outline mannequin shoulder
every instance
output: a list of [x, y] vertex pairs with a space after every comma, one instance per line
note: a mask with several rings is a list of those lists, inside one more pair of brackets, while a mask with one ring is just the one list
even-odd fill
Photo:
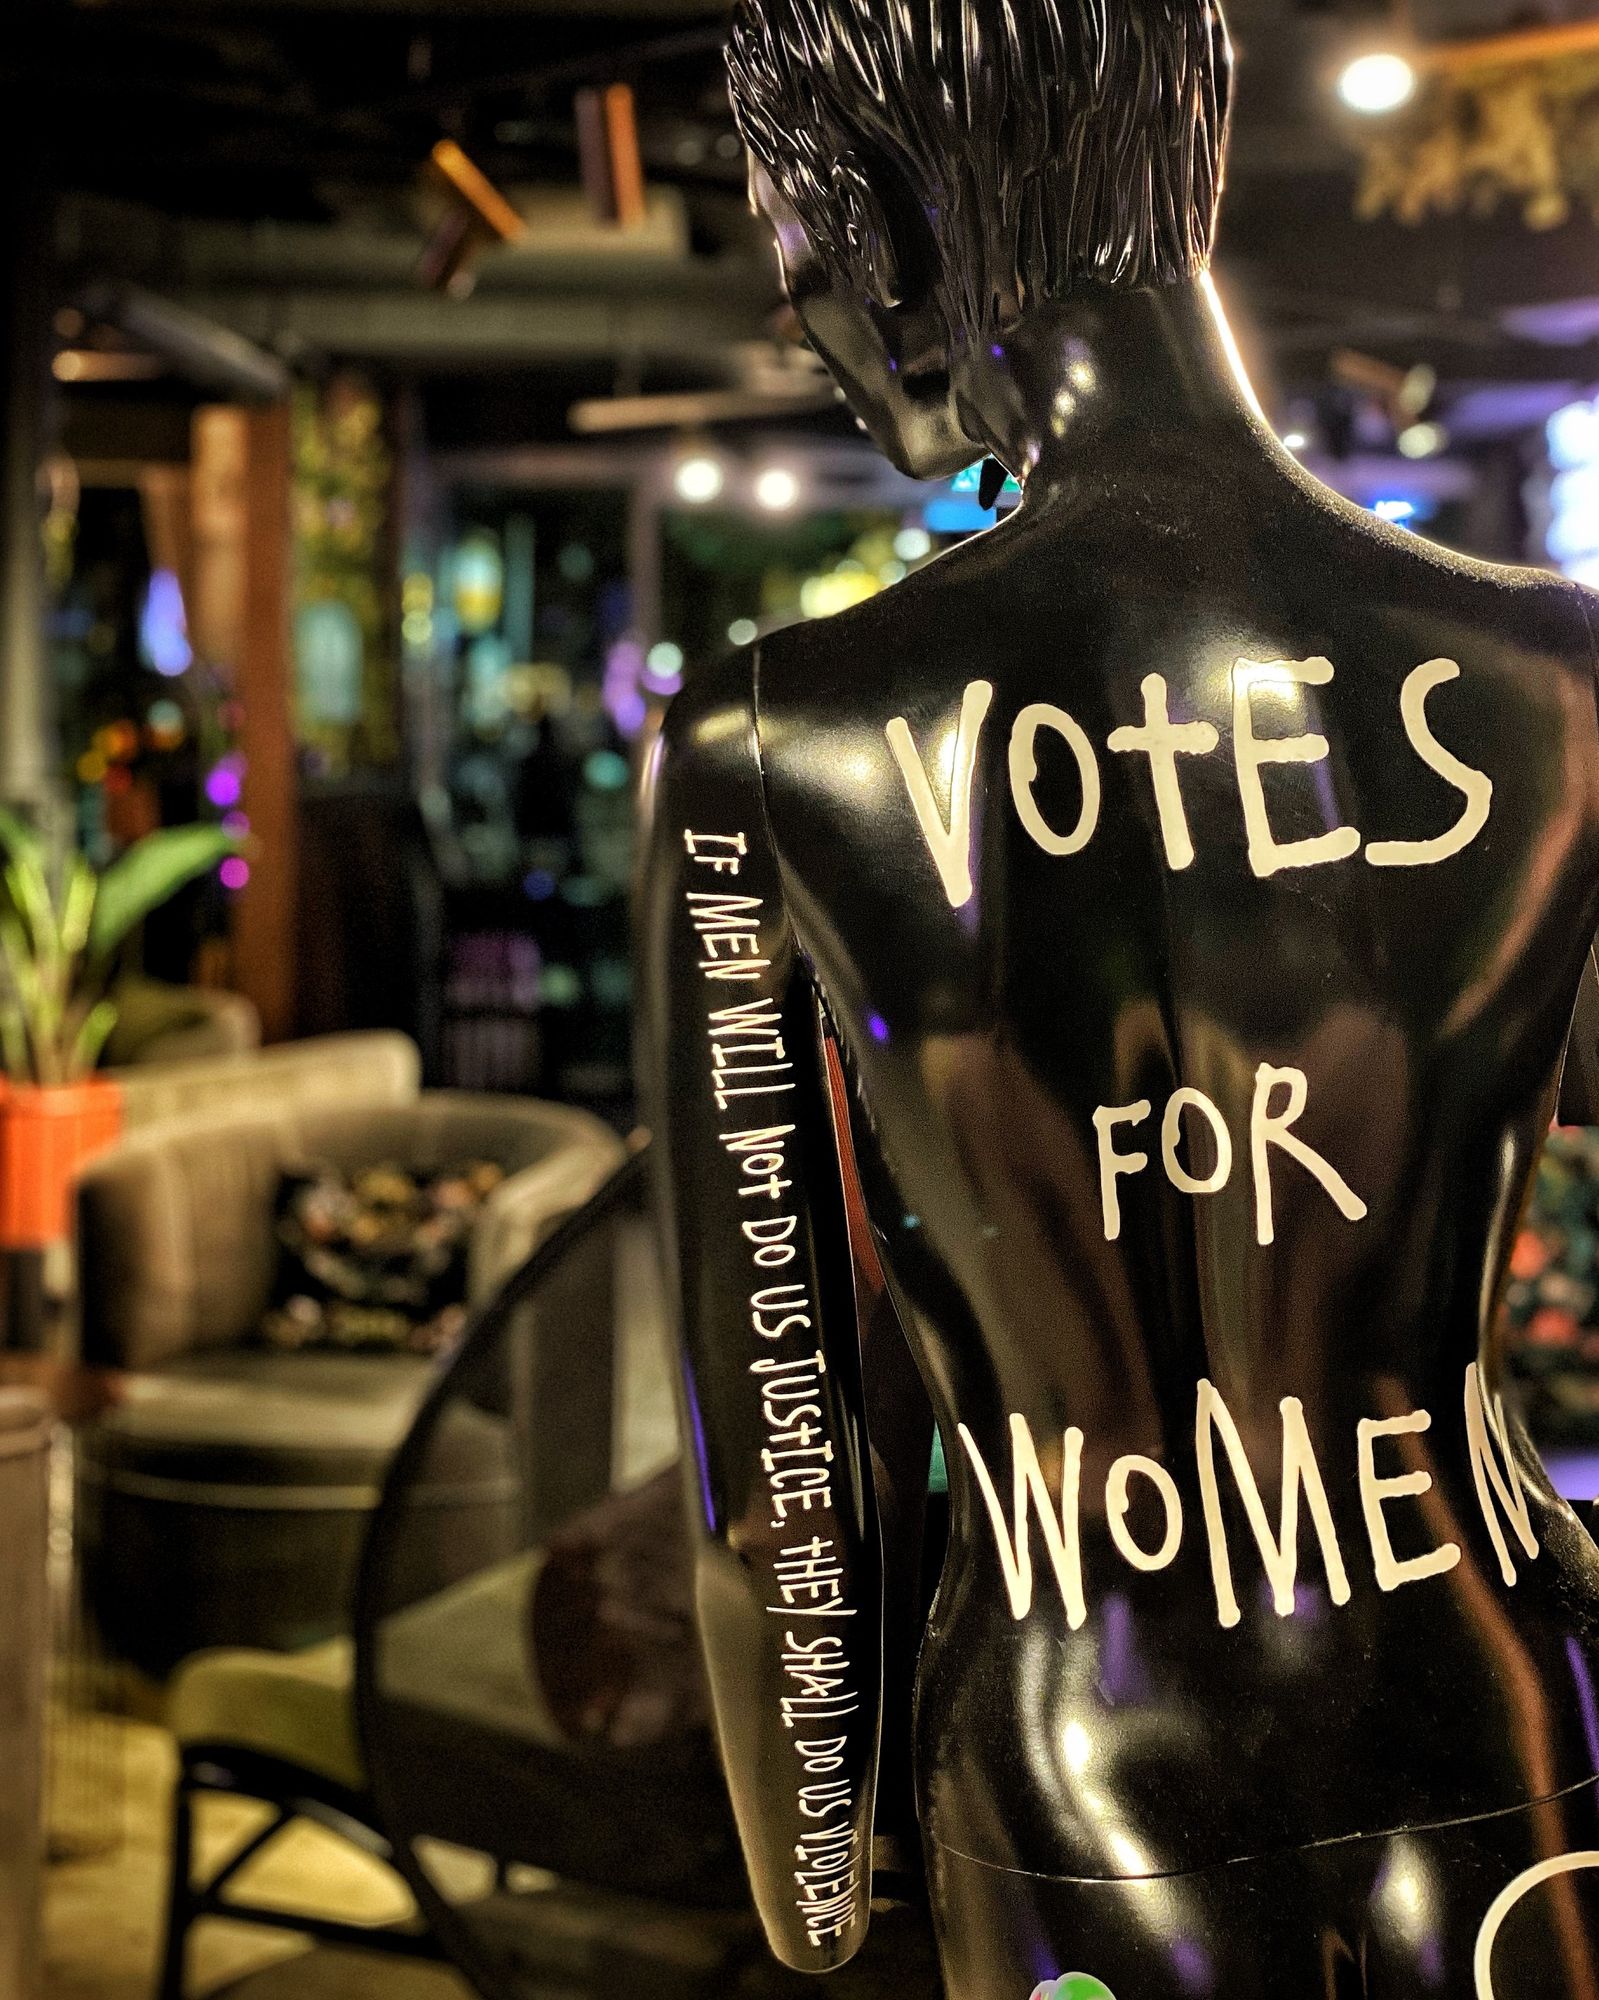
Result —
[[1599, 630], [1599, 593], [1547, 568], [1486, 561], [1445, 548], [1382, 522], [1363, 521], [1359, 535], [1371, 559], [1363, 564], [1352, 540], [1343, 573], [1345, 590], [1357, 592], [1372, 606], [1390, 605], [1473, 630], [1490, 648], [1497, 640], [1513, 655], [1531, 653], [1588, 676], [1594, 671]]
[[651, 760], [651, 782], [692, 769], [729, 772], [758, 763], [755, 729], [755, 656], [752, 648], [722, 657], [694, 673], [667, 708]]

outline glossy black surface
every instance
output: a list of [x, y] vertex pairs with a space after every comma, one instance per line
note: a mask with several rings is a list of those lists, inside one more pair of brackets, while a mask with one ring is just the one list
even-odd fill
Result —
[[[1209, 1907], [1229, 1976], [1172, 1992], [1461, 1994], [1494, 1895], [1570, 1831], [1558, 1814], [1479, 1847], [1438, 1920], [1445, 1983], [1396, 1959], [1348, 1984], [1376, 1932], [1351, 1882], [1280, 1858], [1346, 1841], [1375, 1869], [1384, 1842], [1550, 1800], [1599, 1772], [1599, 1556], [1507, 1414], [1490, 1329], [1516, 1218], [1553, 1105], [1574, 998], [1599, 915], [1599, 731], [1589, 610], [1575, 585], [1452, 557], [1356, 510], [1312, 481], [1268, 432], [1204, 277], [1137, 289], [1080, 281], [1012, 313], [980, 351], [949, 330], [950, 402], [964, 435], [1025, 480], [1017, 516], [864, 606], [703, 675], [673, 707], [654, 773], [645, 1042], [700, 1484], [700, 1611], [728, 1780], [758, 1902], [778, 1955], [819, 1969], [847, 1957], [863, 1934], [880, 1592], [836, 1171], [810, 1012], [819, 1003], [844, 1049], [864, 1194], [893, 1295], [944, 1436], [952, 1480], [951, 1548], [920, 1660], [916, 1741], [921, 1812], [951, 1993], [996, 1997], [1091, 1963], [1097, 1928], [1123, 1956], [1138, 1907]], [[774, 1523], [756, 1362], [826, 1357], [812, 1418], [839, 1471], [814, 1531], [838, 1574], [839, 1600], [801, 1629], [782, 1565], [797, 1538]], [[807, 1828], [784, 1710], [795, 1638], [820, 1627], [849, 1660], [831, 1896], [844, 1921], [822, 1937], [794, 1847]], [[769, 1276], [799, 1285], [807, 1323], [769, 1339], [748, 1303]], [[783, 1124], [772, 1187], [752, 1186], [731, 1134]], [[919, 448], [888, 394], [857, 407], [906, 463]], [[849, 369], [872, 379], [884, 308], [863, 297]], [[743, 1223], [775, 1216], [794, 1259], [764, 1274]], [[952, 1885], [1007, 1870], [999, 1904]], [[790, 194], [765, 198], [778, 228], [803, 233]], [[1138, 1899], [1063, 1886], [1162, 1881]]]
[[1100, 1984], [1060, 2000], [1123, 2000], [1416, 2000], [1416, 1996], [1471, 1996], [1471, 2000], [1586, 2000], [1599, 1989], [1599, 1877], [1590, 1866], [1551, 1875], [1547, 1857], [1593, 1853], [1599, 1821], [1592, 1784], [1553, 1802], [1487, 1819], [1281, 1853], [1175, 1877], [1058, 1883], [985, 1867], [944, 1851], [935, 1855], [935, 1892], [943, 1915], [945, 1989], [968, 2000], [1002, 2000], [1043, 1987], [1071, 1972], [1088, 1972]]

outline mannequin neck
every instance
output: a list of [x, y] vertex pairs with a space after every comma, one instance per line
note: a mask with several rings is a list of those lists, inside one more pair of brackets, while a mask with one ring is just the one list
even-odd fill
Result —
[[1085, 284], [1067, 298], [1028, 313], [956, 373], [956, 391], [963, 424], [1034, 496], [1076, 484], [1103, 446], [1132, 457], [1174, 431], [1265, 428], [1208, 275], [1175, 285], [1134, 289]]

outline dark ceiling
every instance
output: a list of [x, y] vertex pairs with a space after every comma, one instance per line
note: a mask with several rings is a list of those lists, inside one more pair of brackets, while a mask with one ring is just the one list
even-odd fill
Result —
[[[780, 318], [773, 259], [751, 223], [718, 54], [725, 12], [696, 0], [337, 0], [19, 0], [38, 32], [13, 39], [0, 67], [12, 104], [48, 108], [47, 145], [63, 197], [59, 227], [64, 286], [136, 285], [301, 366], [348, 355], [416, 376], [527, 435], [559, 431], [572, 396], [740, 381]], [[1259, 364], [1278, 399], [1321, 389], [1338, 347], [1437, 366], [1447, 395], [1599, 377], [1599, 351], [1581, 314], [1559, 324], [1581, 338], [1552, 348], [1536, 309], [1599, 295], [1599, 230], [1586, 218], [1535, 236], [1511, 208], [1493, 218], [1451, 218], [1417, 230], [1354, 220], [1355, 155], [1331, 86], [1341, 57], [1373, 25], [1373, 6], [1334, 0], [1236, 0], [1229, 13], [1240, 56], [1238, 109], [1219, 265]], [[527, 240], [486, 257], [471, 297], [449, 298], [420, 288], [414, 270], [428, 224], [420, 169], [438, 138], [451, 137], [534, 217]], [[645, 236], [633, 241], [586, 225], [579, 203], [574, 91], [620, 79], [635, 86], [645, 168], [659, 207]], [[1415, 0], [1416, 28], [1432, 38], [1493, 30], [1528, 14], [1515, 0]]]

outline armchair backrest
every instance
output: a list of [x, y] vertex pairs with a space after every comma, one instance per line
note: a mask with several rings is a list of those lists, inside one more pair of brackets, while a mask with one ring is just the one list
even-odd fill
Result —
[[255, 1051], [144, 1064], [112, 1071], [122, 1090], [125, 1128], [129, 1132], [188, 1118], [278, 1111], [287, 1107], [414, 1102], [421, 1090], [421, 1056], [415, 1044], [402, 1034], [373, 1031], [321, 1037]]
[[132, 1136], [85, 1172], [78, 1189], [78, 1245], [81, 1354], [94, 1365], [134, 1369], [151, 1368], [193, 1349], [237, 1343], [257, 1325], [269, 1301], [276, 1264], [272, 1212], [291, 1127], [289, 1117], [258, 1114], [246, 1117], [215, 1115], [155, 1127]]
[[323, 1162], [344, 1171], [391, 1161], [425, 1172], [477, 1157], [504, 1167], [507, 1178], [488, 1203], [471, 1246], [469, 1280], [478, 1297], [527, 1254], [558, 1216], [581, 1204], [623, 1155], [621, 1143], [603, 1123], [578, 1110], [535, 1102], [440, 1092], [403, 1103], [316, 1104], [178, 1119], [135, 1133], [83, 1175], [78, 1200], [82, 1355], [93, 1364], [148, 1369], [194, 1349], [232, 1345], [252, 1334], [270, 1302], [277, 1264], [273, 1214], [284, 1168]]

